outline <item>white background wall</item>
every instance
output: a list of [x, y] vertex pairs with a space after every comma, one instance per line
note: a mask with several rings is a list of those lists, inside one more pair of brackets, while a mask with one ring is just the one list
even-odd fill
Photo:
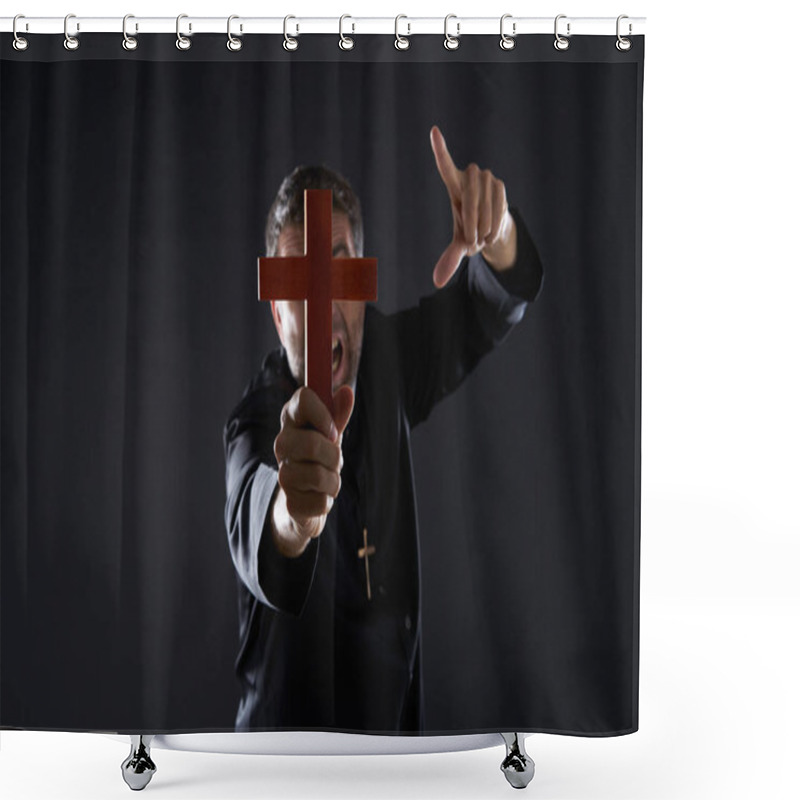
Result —
[[[183, 12], [198, 16], [340, 16], [445, 16], [556, 15], [616, 17], [620, 13], [648, 17], [645, 59], [641, 639], [640, 732], [606, 740], [533, 735], [527, 743], [538, 770], [527, 796], [555, 798], [796, 798], [800, 791], [795, 762], [800, 743], [797, 640], [800, 633], [799, 545], [800, 413], [800, 260], [796, 243], [799, 212], [797, 48], [800, 16], [797, 5], [652, 2], [491, 5], [487, 0], [391, 4], [384, 0], [271, 3], [195, 0], [191, 3], [32, 0], [15, 8], [3, 3], [2, 15], [173, 16]], [[159, 770], [146, 793], [165, 798], [509, 798], [511, 791], [499, 771], [501, 748], [469, 753], [387, 757], [297, 758], [210, 755], [154, 750]], [[0, 795], [4, 798], [104, 798], [129, 795], [118, 770], [128, 747], [98, 734], [4, 732], [0, 752]], [[4, 97], [3, 113], [13, 113], [12, 103]]]

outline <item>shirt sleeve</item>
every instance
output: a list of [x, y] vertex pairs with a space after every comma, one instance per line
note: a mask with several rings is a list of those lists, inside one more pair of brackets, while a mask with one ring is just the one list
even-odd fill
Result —
[[435, 404], [456, 389], [484, 356], [502, 342], [523, 317], [527, 305], [537, 297], [543, 281], [543, 269], [536, 246], [517, 208], [510, 205], [509, 210], [515, 221], [517, 234], [517, 258], [510, 270], [495, 272], [480, 253], [463, 259], [456, 273], [445, 287], [421, 298], [419, 305], [388, 317], [396, 343], [404, 407], [412, 427], [427, 418]]
[[475, 272], [490, 285], [483, 285], [482, 290], [486, 296], [494, 296], [501, 304], [506, 299], [497, 294], [497, 289], [490, 284], [497, 282], [501, 293], [511, 296], [516, 305], [522, 305], [534, 301], [541, 289], [544, 277], [543, 269], [537, 248], [518, 210], [510, 206], [509, 211], [515, 220], [517, 231], [517, 254], [515, 263], [510, 269], [499, 272], [494, 270], [483, 257], [482, 251], [471, 258], [480, 263], [481, 268]]
[[223, 436], [226, 459], [226, 497], [225, 518], [230, 553], [239, 578], [257, 600], [278, 611], [300, 616], [305, 604], [315, 571], [319, 543], [318, 539], [313, 539], [298, 558], [288, 558], [278, 552], [273, 543], [269, 512], [273, 496], [278, 486], [277, 467], [272, 449], [275, 426], [268, 423], [266, 413], [258, 414], [257, 394], [249, 403], [240, 404], [225, 426]]

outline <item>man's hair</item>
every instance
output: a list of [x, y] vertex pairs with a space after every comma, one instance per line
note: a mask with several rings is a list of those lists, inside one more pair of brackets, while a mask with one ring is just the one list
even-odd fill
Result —
[[267, 216], [266, 229], [266, 256], [271, 257], [276, 255], [279, 235], [286, 224], [304, 224], [304, 189], [332, 189], [332, 208], [346, 213], [350, 223], [357, 257], [363, 257], [363, 224], [359, 199], [349, 182], [337, 172], [323, 165], [316, 166], [298, 166], [283, 180]]

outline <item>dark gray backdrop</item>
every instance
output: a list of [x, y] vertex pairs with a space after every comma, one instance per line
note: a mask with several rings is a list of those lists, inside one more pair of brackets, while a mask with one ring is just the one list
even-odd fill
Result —
[[267, 306], [256, 301], [256, 257], [263, 252], [264, 218], [281, 178], [298, 163], [323, 162], [347, 175], [363, 202], [366, 255], [378, 257], [381, 309], [404, 308], [432, 289], [432, 268], [453, 233], [449, 202], [430, 148], [429, 127], [439, 124], [458, 167], [473, 161], [501, 177], [539, 247], [546, 273], [542, 293], [508, 341], [415, 431], [413, 440], [421, 527], [426, 727], [431, 730], [496, 728], [604, 734], [634, 731], [638, 724], [638, 614], [642, 38], [624, 55], [613, 48], [614, 37], [576, 37], [566, 54], [554, 50], [551, 36], [524, 37], [513, 52], [501, 52], [495, 36], [466, 36], [457, 52], [445, 52], [439, 37], [412, 37], [412, 50], [398, 54], [390, 37], [360, 36], [352, 53], [339, 51], [336, 37], [306, 36], [292, 55], [272, 36], [247, 37], [242, 53], [230, 54], [221, 36], [198, 36], [190, 52], [178, 53], [171, 35], [146, 36], [134, 54], [123, 51], [116, 35], [85, 35], [79, 52], [66, 53], [59, 37], [34, 37], [27, 53], [16, 53], [5, 34], [0, 37], [2, 494], [0, 548], [0, 726], [68, 730], [232, 730], [238, 694], [232, 671], [237, 647], [235, 582], [222, 515], [225, 496], [222, 425], [265, 352], [277, 343]]

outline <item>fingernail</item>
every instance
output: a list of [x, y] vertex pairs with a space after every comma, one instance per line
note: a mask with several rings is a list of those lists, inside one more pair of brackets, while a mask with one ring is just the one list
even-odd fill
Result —
[[337, 429], [334, 423], [331, 423], [331, 426], [329, 436], [334, 443], [337, 439], [339, 434]]

